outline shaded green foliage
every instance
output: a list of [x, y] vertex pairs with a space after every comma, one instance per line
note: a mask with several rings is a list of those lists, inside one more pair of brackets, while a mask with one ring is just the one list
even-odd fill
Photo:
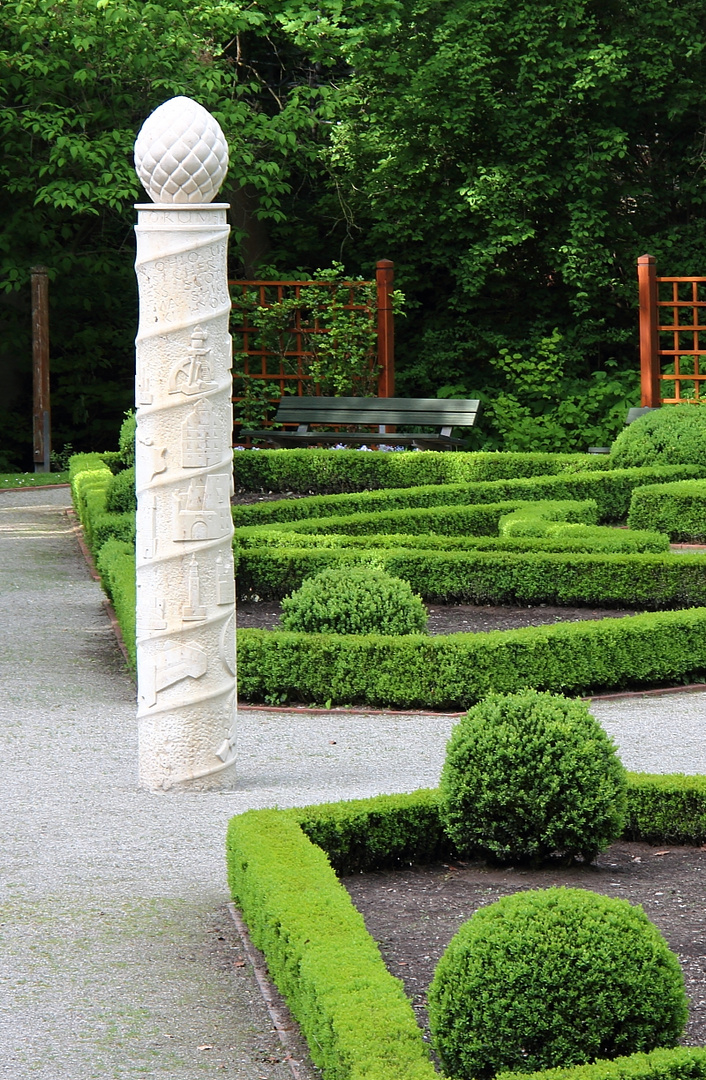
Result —
[[130, 401], [136, 294], [132, 266], [132, 202], [141, 195], [130, 163], [133, 137], [148, 112], [174, 93], [194, 96], [217, 115], [231, 144], [231, 169], [222, 197], [232, 202], [233, 273], [250, 277], [267, 263], [278, 275], [308, 277], [315, 267], [345, 260], [347, 276], [369, 278], [376, 258], [392, 257], [411, 312], [398, 323], [398, 388], [401, 394], [482, 397], [486, 417], [472, 435], [473, 445], [519, 449], [578, 449], [607, 442], [620, 429], [626, 405], [637, 403], [635, 258], [649, 248], [667, 273], [701, 273], [706, 223], [701, 176], [706, 34], [699, 0], [648, 0], [639, 6], [630, 0], [453, 0], [319, 0], [196, 0], [141, 4], [136, 0], [6, 0], [0, 32], [0, 133], [2, 140], [0, 234], [0, 367], [7, 390], [0, 419], [7, 468], [26, 465], [30, 438], [29, 267], [47, 264], [51, 283], [54, 442], [83, 449], [106, 444]]
[[347, 107], [332, 135], [329, 159], [353, 221], [365, 230], [365, 243], [397, 261], [401, 283], [416, 314], [408, 320], [403, 384], [417, 392], [483, 392], [494, 439], [508, 438], [513, 449], [529, 438], [533, 448], [574, 446], [579, 433], [598, 443], [617, 425], [625, 400], [637, 393], [635, 258], [648, 249], [668, 273], [702, 273], [706, 220], [701, 172], [706, 33], [699, 1], [563, 0], [560, 5], [546, 0], [400, 0], [393, 19], [348, 51], [353, 73], [341, 91]]
[[257, 3], [174, 0], [145, 4], [132, 0], [6, 0], [0, 30], [0, 136], [4, 145], [0, 172], [0, 310], [2, 314], [0, 369], [8, 371], [0, 428], [3, 441], [19, 461], [31, 443], [29, 275], [31, 265], [46, 264], [50, 280], [53, 431], [56, 444], [71, 441], [79, 450], [107, 444], [131, 399], [136, 300], [132, 247], [133, 203], [144, 197], [132, 168], [134, 137], [149, 112], [169, 97], [183, 93], [198, 100], [218, 117], [230, 143], [231, 165], [222, 198], [233, 203], [236, 264], [239, 244], [260, 225], [285, 221], [283, 202], [315, 164], [320, 133], [313, 118], [319, 105], [324, 108], [325, 87], [310, 79], [311, 66], [296, 45], [282, 48], [284, 15], [306, 21], [306, 6], [295, 2], [287, 8], [270, 0]]

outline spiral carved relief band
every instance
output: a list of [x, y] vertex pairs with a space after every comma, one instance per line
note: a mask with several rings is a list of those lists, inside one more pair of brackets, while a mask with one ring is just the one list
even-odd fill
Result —
[[139, 775], [141, 785], [152, 790], [180, 788], [210, 789], [232, 785], [236, 711], [234, 588], [231, 515], [232, 471], [231, 341], [228, 330], [230, 305], [226, 268], [228, 228], [225, 205], [176, 202], [138, 205], [136, 272], [139, 286], [140, 318], [136, 344], [137, 616]]

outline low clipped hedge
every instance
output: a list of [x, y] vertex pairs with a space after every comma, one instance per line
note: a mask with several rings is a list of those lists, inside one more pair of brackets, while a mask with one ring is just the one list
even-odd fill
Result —
[[111, 538], [135, 545], [135, 512], [130, 508], [134, 499], [134, 470], [130, 469], [113, 474], [108, 459], [114, 459], [118, 455], [93, 453], [72, 455], [69, 465], [69, 477], [74, 505], [83, 529], [86, 543], [96, 559], [102, 547]]
[[309, 1044], [311, 1055], [326, 1077], [377, 1080], [433, 1080], [436, 1076], [401, 981], [388, 974], [376, 945], [342, 885], [338, 882], [322, 849], [310, 842], [292, 816], [268, 810], [245, 814], [231, 823], [228, 835], [228, 875], [232, 894], [247, 921], [254, 944], [266, 954], [269, 972], [289, 1006]]
[[658, 529], [668, 535], [674, 541], [706, 543], [706, 480], [690, 480], [636, 488], [631, 498], [628, 520], [630, 528]]
[[95, 555], [95, 531], [101, 518], [106, 516], [106, 503], [107, 493], [113, 474], [101, 455], [96, 453], [73, 455], [69, 463], [69, 477], [75, 509], [81, 523], [87, 544]]
[[[281, 530], [275, 526], [239, 530], [234, 540], [234, 549], [237, 555], [241, 548], [318, 548], [368, 550], [383, 548], [410, 548], [420, 550], [490, 551], [519, 553], [532, 551], [590, 553], [606, 552], [641, 553], [659, 553], [669, 550], [669, 538], [666, 534], [642, 530], [635, 531], [591, 525], [567, 526], [543, 537], [454, 536], [433, 534], [383, 533], [366, 534], [304, 533]], [[583, 504], [556, 504], [576, 507]]]
[[135, 513], [137, 509], [137, 502], [135, 486], [135, 468], [133, 466], [124, 469], [113, 476], [109, 484], [106, 497], [106, 509], [111, 513]]
[[[304, 702], [451, 709], [466, 709], [490, 691], [513, 692], [526, 687], [569, 693], [696, 681], [706, 675], [706, 607], [685, 610], [484, 633], [430, 636], [332, 635], [238, 629], [238, 692], [241, 700], [257, 702]], [[135, 641], [134, 547], [113, 539], [104, 544], [98, 558], [99, 571], [115, 607], [129, 653], [134, 658]]]
[[[706, 672], [706, 607], [685, 610], [487, 633], [428, 636], [330, 635], [253, 630], [238, 630], [238, 692], [243, 701], [287, 701], [451, 709], [468, 708], [491, 690], [509, 693], [526, 687], [571, 693], [699, 680]], [[98, 565], [106, 590], [113, 601], [130, 656], [135, 654], [134, 546], [111, 538], [99, 552]]]
[[408, 583], [427, 602], [487, 604], [581, 604], [595, 606], [635, 606], [651, 610], [706, 604], [706, 555], [644, 554], [595, 554], [524, 551], [520, 552], [423, 550], [408, 549], [292, 548], [265, 548], [244, 549], [237, 552], [237, 585], [240, 598], [256, 595], [262, 599], [280, 599], [301, 586], [304, 579], [329, 569], [377, 566]]
[[507, 693], [529, 688], [572, 694], [595, 692], [599, 690], [699, 681], [706, 672], [706, 607], [687, 610], [485, 633], [402, 637], [304, 634], [256, 630], [238, 630], [239, 694], [244, 701], [330, 703], [447, 710], [466, 709], [491, 691]]
[[[361, 1080], [432, 1080], [436, 1075], [400, 981], [387, 972], [376, 945], [335, 874], [445, 859], [456, 855], [441, 826], [438, 790], [424, 791], [287, 810], [251, 810], [230, 820], [227, 837], [227, 864], [230, 889], [248, 925], [253, 941], [265, 953], [271, 977], [284, 995], [309, 1044], [311, 1056], [327, 1078]], [[706, 838], [706, 777], [628, 775], [628, 838], [663, 843], [701, 844]], [[550, 1080], [679, 1080], [706, 1077], [706, 1051], [677, 1048], [532, 1075]]]
[[498, 1074], [497, 1080], [702, 1080], [706, 1075], [706, 1049], [678, 1047], [673, 1049], [659, 1049], [646, 1053], [639, 1053], [611, 1060], [601, 1060], [586, 1065], [546, 1070], [529, 1074], [507, 1072]]
[[[497, 452], [413, 451], [386, 453], [311, 448], [234, 452], [234, 469], [237, 489], [245, 491], [275, 491], [305, 493], [312, 491], [335, 493], [369, 490], [376, 488], [397, 487], [517, 478], [566, 472], [604, 470], [610, 467], [609, 459], [589, 454], [516, 453]], [[394, 444], [394, 434], [389, 441]]]
[[134, 544], [110, 537], [101, 545], [97, 558], [97, 567], [104, 590], [112, 602], [132, 668], [136, 667], [136, 585]]
[[247, 542], [251, 536], [266, 535], [270, 531], [323, 535], [328, 533], [358, 535], [400, 532], [411, 534], [429, 534], [449, 536], [486, 535], [497, 536], [499, 524], [503, 517], [520, 508], [530, 505], [549, 519], [567, 522], [595, 524], [598, 516], [598, 507], [595, 499], [577, 500], [543, 500], [530, 504], [518, 499], [492, 503], [442, 505], [387, 510], [383, 508], [367, 512], [338, 514], [314, 518], [293, 519], [289, 522], [264, 523], [258, 526], [237, 527], [238, 542]]
[[674, 465], [633, 469], [599, 471], [469, 483], [435, 484], [296, 499], [287, 499], [234, 507], [234, 519], [236, 526], [276, 523], [305, 519], [425, 507], [508, 501], [567, 500], [595, 499], [598, 505], [599, 519], [606, 522], [623, 520], [627, 515], [632, 491], [638, 486], [701, 477], [705, 470], [696, 465]]

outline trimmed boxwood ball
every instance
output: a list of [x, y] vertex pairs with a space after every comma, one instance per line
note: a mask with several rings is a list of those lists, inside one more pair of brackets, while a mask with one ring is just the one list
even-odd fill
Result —
[[458, 931], [438, 963], [428, 994], [430, 1026], [435, 1047], [447, 1074], [460, 1080], [488, 1080], [501, 1071], [530, 1072], [674, 1046], [684, 1029], [688, 1012], [684, 984], [678, 960], [640, 906], [580, 889], [552, 888], [515, 893], [479, 910]]
[[706, 407], [695, 403], [677, 406], [664, 406], [637, 419], [620, 433], [612, 445], [610, 459], [612, 468], [626, 468], [656, 465], [693, 464], [706, 467]]
[[427, 618], [426, 610], [419, 596], [413, 593], [409, 583], [390, 575], [381, 569], [362, 567], [351, 567], [344, 569], [328, 569], [305, 580], [299, 589], [283, 600], [281, 622], [285, 630], [319, 633], [356, 634], [376, 633], [403, 635], [425, 633]]
[[502, 861], [539, 861], [556, 852], [588, 862], [622, 834], [627, 810], [627, 776], [611, 739], [581, 701], [546, 692], [526, 690], [511, 695], [491, 694], [468, 711], [452, 732], [441, 777], [442, 816], [447, 832], [461, 853], [476, 853]]

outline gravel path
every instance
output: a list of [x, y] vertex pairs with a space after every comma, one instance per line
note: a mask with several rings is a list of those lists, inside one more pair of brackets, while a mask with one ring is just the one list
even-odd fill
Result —
[[[0, 723], [5, 793], [0, 806], [2, 949], [2, 990], [0, 994], [0, 1076], [63, 1080], [136, 1076], [188, 1080], [227, 1075], [244, 1080], [282, 1080], [291, 1076], [228, 915], [223, 846], [228, 817], [251, 807], [297, 805], [435, 785], [453, 719], [439, 716], [245, 711], [240, 716], [238, 789], [228, 793], [153, 795], [137, 790], [134, 686], [115, 643], [98, 585], [90, 578], [67, 515], [68, 490], [0, 492]], [[616, 738], [627, 767], [652, 771], [706, 772], [706, 693], [684, 693], [594, 702], [594, 711]]]

